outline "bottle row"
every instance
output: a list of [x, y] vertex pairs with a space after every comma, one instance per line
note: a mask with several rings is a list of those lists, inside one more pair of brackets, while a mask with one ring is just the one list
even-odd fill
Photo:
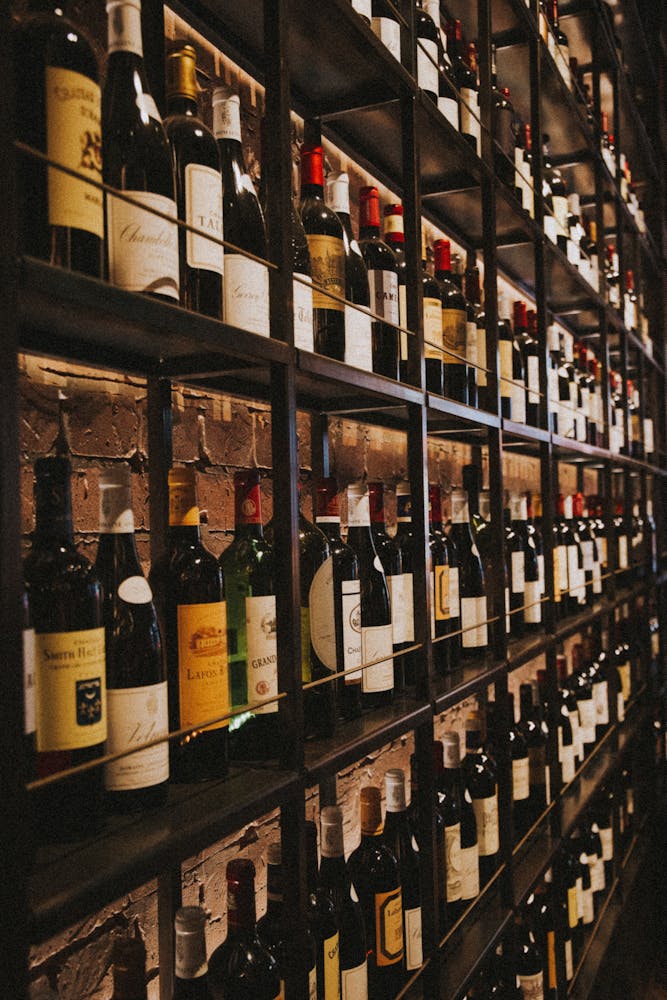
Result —
[[[242, 147], [239, 97], [223, 86], [213, 89], [213, 131], [200, 119], [194, 48], [181, 44], [168, 56], [167, 117], [163, 122], [147, 83], [143, 64], [139, 0], [109, 3], [109, 63], [103, 100], [90, 44], [57, 12], [28, 15], [14, 33], [18, 75], [38, 42], [43, 70], [42, 90], [17, 115], [20, 141], [48, 156], [50, 166], [27, 154], [19, 172], [21, 247], [28, 254], [96, 276], [106, 273], [111, 284], [161, 297], [260, 335], [269, 336], [269, 252], [264, 210], [268, 195], [264, 171], [258, 199], [247, 171]], [[370, 185], [360, 191], [360, 240], [352, 232], [347, 174], [332, 172], [324, 179], [322, 147], [306, 142], [301, 149], [301, 199], [289, 212], [295, 345], [395, 379], [406, 379], [409, 349], [401, 205], [387, 205], [382, 239], [378, 190]], [[435, 272], [430, 274], [423, 249], [423, 316], [428, 390], [472, 405], [486, 405], [487, 368], [485, 323], [474, 252], [468, 257], [464, 291], [459, 268], [452, 270], [449, 242], [441, 239], [434, 244]], [[513, 349], [509, 309], [500, 304], [500, 371], [504, 409], [512, 398], [512, 418], [521, 423], [532, 409], [535, 423], [539, 400], [538, 341], [524, 306], [513, 316], [519, 351]], [[551, 235], [595, 287], [600, 286], [595, 235], [586, 238], [575, 193], [568, 198], [564, 177], [546, 159], [543, 189]], [[610, 303], [623, 311], [628, 330], [646, 329], [646, 317], [628, 271], [622, 293], [614, 247], [609, 247], [606, 284]], [[524, 127], [524, 150], [511, 156], [511, 184], [534, 209], [528, 125]], [[601, 436], [604, 423], [601, 406], [593, 412], [594, 396], [569, 404], [559, 393], [550, 393], [559, 406], [579, 407]], [[562, 414], [563, 435], [579, 438], [576, 418]], [[509, 123], [503, 131], [513, 135], [513, 116], [507, 100], [501, 111]], [[584, 372], [596, 380], [596, 359], [585, 357]], [[566, 365], [574, 361], [564, 333], [561, 354]], [[86, 102], [56, 99], [60, 93], [86, 94]]]
[[[421, 904], [422, 860], [419, 844], [418, 790], [413, 767], [409, 805], [403, 770], [395, 768], [385, 772], [385, 819], [380, 786], [366, 785], [360, 791], [361, 841], [345, 860], [342, 810], [336, 805], [321, 808], [318, 865], [318, 832], [315, 822], [306, 822], [307, 925], [296, 954], [285, 903], [286, 886], [279, 842], [270, 844], [267, 851], [267, 909], [257, 921], [253, 861], [238, 857], [227, 864], [227, 937], [207, 958], [205, 910], [188, 906], [176, 912], [174, 1000], [190, 998], [273, 1000], [283, 996], [287, 976], [300, 973], [309, 997], [327, 1000], [390, 1000], [423, 965]], [[554, 861], [559, 873], [558, 895], [549, 869], [542, 884], [529, 896], [515, 926], [512, 945], [475, 979], [468, 997], [556, 997], [557, 952], [562, 949], [566, 981], [572, 980], [587, 934], [614, 881], [615, 868], [629, 845], [634, 826], [634, 794], [630, 771], [625, 767], [611, 784], [601, 789]], [[433, 744], [436, 769], [436, 853], [439, 924], [452, 929], [500, 867], [500, 849], [496, 763], [482, 741], [480, 713], [472, 712], [466, 722], [466, 752], [462, 758], [459, 732], [451, 730]], [[529, 706], [531, 687], [526, 701], [522, 685], [522, 722], [513, 731], [512, 774], [526, 771], [520, 785], [534, 792], [537, 763], [544, 769], [544, 743], [535, 743], [541, 719]], [[137, 1000], [145, 995], [145, 953], [139, 940], [119, 938], [114, 945], [115, 976], [133, 976]], [[502, 970], [510, 979], [503, 993], [491, 981]], [[517, 740], [530, 744], [528, 751], [514, 752]], [[514, 798], [515, 813], [528, 799]]]
[[[282, 738], [277, 660], [276, 588], [271, 522], [264, 532], [258, 470], [246, 470], [235, 475], [235, 535], [218, 561], [202, 544], [193, 468], [173, 468], [169, 476], [169, 530], [166, 554], [145, 579], [136, 553], [128, 467], [105, 469], [100, 476], [101, 524], [95, 567], [77, 549], [73, 541], [69, 461], [48, 457], [35, 463], [36, 526], [25, 568], [26, 737], [39, 780], [108, 754], [123, 755], [105, 765], [38, 787], [46, 839], [78, 838], [98, 825], [104, 784], [112, 810], [142, 810], [164, 802], [168, 779], [192, 781], [225, 775], [230, 754], [237, 760], [280, 759]], [[413, 567], [415, 548], [408, 483], [399, 483], [397, 531], [393, 539], [386, 533], [382, 483], [352, 484], [347, 489], [347, 539], [342, 541], [336, 480], [329, 478], [318, 482], [315, 525], [299, 514], [301, 658], [306, 738], [332, 735], [339, 721], [392, 701], [396, 690], [415, 683], [424, 668], [413, 616]], [[442, 676], [458, 670], [462, 659], [486, 655], [491, 622], [493, 557], [489, 523], [478, 510], [475, 466], [465, 469], [475, 502], [471, 518], [466, 490], [453, 489], [451, 524], [443, 531], [440, 488], [430, 487], [431, 621], [435, 668]], [[500, 620], [513, 636], [541, 626], [544, 577], [541, 534], [534, 520], [528, 521], [526, 497], [514, 497], [506, 533], [508, 577]], [[576, 515], [554, 525], [557, 607], [567, 614], [594, 600], [602, 579], [599, 554], [605, 537]], [[615, 544], [629, 550], [621, 516]], [[615, 645], [610, 655], [620, 669], [622, 656]], [[630, 679], [623, 681], [624, 701], [630, 696]], [[621, 706], [616, 702], [608, 718], [615, 719]], [[639, 566], [646, 569], [641, 545]], [[560, 591], [561, 572], [568, 588]]]

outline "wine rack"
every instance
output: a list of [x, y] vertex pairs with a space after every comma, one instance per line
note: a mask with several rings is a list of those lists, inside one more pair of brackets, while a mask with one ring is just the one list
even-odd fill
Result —
[[[271, 247], [271, 338], [263, 338], [16, 254], [14, 173], [26, 153], [13, 143], [8, 11], [0, 15], [0, 73], [7, 99], [0, 105], [0, 186], [5, 194], [0, 261], [0, 295], [5, 316], [0, 351], [0, 512], [3, 534], [0, 550], [0, 631], [4, 648], [0, 706], [5, 813], [0, 842], [12, 879], [0, 910], [0, 930], [7, 995], [26, 997], [28, 944], [41, 941], [148, 879], [159, 878], [161, 998], [171, 1000], [171, 918], [178, 903], [181, 861], [272, 808], [280, 808], [288, 900], [297, 929], [305, 923], [304, 795], [318, 784], [322, 804], [332, 800], [337, 772], [396, 737], [413, 731], [420, 789], [433, 789], [433, 718], [494, 683], [498, 703], [505, 702], [511, 672], [544, 654], [551, 691], [556, 689], [556, 644], [624, 605], [658, 590], [664, 660], [667, 629], [667, 428], [665, 424], [664, 304], [659, 290], [651, 314], [656, 357], [544, 234], [541, 198], [533, 220], [494, 172], [490, 101], [490, 42], [498, 46], [498, 67], [537, 137], [548, 130], [559, 163], [595, 207], [599, 253], [613, 228], [624, 259], [634, 261], [662, 289], [664, 203], [660, 200], [659, 156], [639, 114], [597, 0], [570, 0], [560, 14], [581, 62], [591, 65], [597, 113], [603, 85], [614, 94], [615, 134], [644, 182], [650, 226], [644, 234], [628, 210], [582, 109], [539, 36], [536, 0], [449, 0], [448, 9], [480, 43], [482, 144], [480, 157], [417, 88], [413, 3], [384, 0], [401, 17], [402, 65], [395, 61], [346, 0], [316, 4], [302, 0], [177, 0], [171, 8], [266, 87], [266, 112], [275, 126], [267, 134]], [[166, 474], [171, 462], [170, 387], [183, 383], [270, 402], [272, 415], [276, 560], [283, 569], [278, 596], [280, 714], [286, 736], [282, 760], [272, 767], [234, 769], [226, 781], [172, 788], [168, 805], [146, 816], [111, 820], [102, 835], [84, 843], [34, 852], [29, 801], [21, 782], [20, 552], [17, 355], [35, 353], [146, 377], [148, 389], [152, 557], [161, 554], [166, 534]], [[575, 616], [556, 622], [550, 601], [544, 604], [544, 633], [508, 642], [501, 627], [492, 630], [488, 655], [443, 680], [432, 666], [426, 542], [415, 554], [415, 625], [421, 668], [414, 693], [341, 726], [333, 737], [305, 744], [301, 689], [297, 511], [296, 410], [312, 413], [314, 472], [327, 473], [326, 418], [343, 414], [405, 432], [416, 536], [426, 537], [428, 495], [427, 440], [439, 435], [488, 449], [493, 545], [502, 553], [503, 454], [509, 452], [538, 458], [546, 526], [554, 521], [559, 462], [597, 468], [609, 524], [614, 477], [622, 477], [628, 512], [631, 480], [638, 479], [642, 498], [654, 491], [661, 562], [658, 574], [620, 588], [613, 553], [605, 597]], [[403, 198], [408, 269], [408, 322], [416, 346], [409, 358], [409, 385], [293, 348], [291, 341], [291, 277], [285, 229], [278, 224], [289, 208], [290, 111], [319, 124], [325, 136]], [[422, 889], [425, 964], [402, 995], [456, 999], [496, 945], [597, 790], [650, 739], [646, 690], [637, 690], [625, 721], [613, 727], [519, 845], [512, 842], [508, 760], [500, 760], [501, 864], [498, 875], [451, 930], [438, 928], [432, 873], [433, 813], [424, 795], [420, 829], [426, 863]], [[489, 379], [496, 403], [489, 412], [425, 392], [419, 268], [421, 216], [483, 255]], [[549, 430], [546, 330], [551, 315], [580, 336], [596, 333], [603, 369], [605, 432], [602, 448], [560, 437]], [[499, 415], [497, 273], [505, 274], [536, 301], [541, 395], [539, 427], [521, 425]], [[650, 462], [610, 452], [608, 374], [612, 351], [626, 379], [630, 367], [659, 386], [654, 459]], [[144, 35], [151, 86], [158, 103], [163, 84], [164, 11], [158, 0], [144, 0]], [[618, 910], [617, 892], [636, 868], [633, 855], [619, 872], [597, 926], [604, 939], [607, 914]], [[551, 532], [544, 531], [547, 594], [552, 596], [553, 558]], [[595, 977], [584, 966], [571, 993], [582, 998]], [[542, 153], [534, 155], [535, 189], [541, 191]], [[639, 20], [635, 0], [622, 0], [630, 22]], [[502, 607], [502, 580], [494, 580], [494, 605]], [[556, 749], [550, 746], [550, 763], [557, 774]]]

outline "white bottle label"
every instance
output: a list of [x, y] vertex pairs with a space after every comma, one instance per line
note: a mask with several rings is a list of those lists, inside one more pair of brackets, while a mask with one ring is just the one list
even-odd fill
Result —
[[145, 605], [152, 601], [153, 597], [151, 588], [145, 577], [138, 575], [125, 578], [119, 585], [117, 591], [118, 597], [127, 604]]
[[609, 722], [608, 697], [608, 682], [604, 680], [593, 685], [594, 702], [595, 706], [596, 720], [596, 725], [607, 725]]
[[534, 975], [517, 975], [518, 983], [522, 993], [523, 1000], [544, 1000], [544, 983], [543, 972], [540, 972]]
[[594, 921], [594, 902], [592, 888], [583, 889], [582, 896], [583, 894], [583, 921], [584, 925], [591, 925]]
[[230, 95], [230, 98], [213, 102], [213, 133], [216, 140], [233, 140], [241, 142], [240, 114], [240, 101], [238, 95]]
[[618, 557], [619, 569], [628, 569], [628, 543], [626, 535], [620, 535], [618, 538]]
[[574, 744], [567, 746], [562, 746], [560, 756], [562, 780], [565, 785], [574, 779], [575, 773], [575, 761]]
[[511, 398], [512, 392], [512, 343], [504, 339], [498, 341], [499, 363], [500, 389], [501, 396]]
[[594, 556], [593, 550], [594, 548], [594, 544], [592, 540], [586, 540], [581, 542], [581, 546], [583, 557], [584, 572], [593, 572]]
[[579, 552], [577, 544], [567, 546], [567, 567], [569, 587], [570, 596], [576, 596], [579, 584]]
[[473, 136], [475, 139], [477, 154], [479, 155], [480, 151], [481, 127], [480, 122], [479, 95], [477, 91], [471, 88], [462, 87], [461, 92], [460, 117], [461, 125], [460, 129], [462, 133]]
[[[108, 730], [106, 754], [118, 753], [161, 736], [167, 736], [169, 729], [168, 716], [167, 681], [158, 684], [124, 689], [109, 688], [107, 692]], [[162, 783], [169, 778], [169, 749], [166, 741], [155, 746], [137, 752], [105, 766], [105, 785], [108, 791], [119, 791], [142, 788]]]
[[577, 907], [578, 919], [580, 922], [583, 918], [584, 910], [584, 897], [583, 880], [582, 876], [578, 876], [576, 880], [576, 887]]
[[35, 669], [35, 634], [34, 629], [24, 629], [22, 635], [23, 657], [23, 686], [24, 708], [24, 735], [32, 735], [36, 730]]
[[263, 336], [269, 336], [269, 280], [267, 266], [239, 254], [225, 253], [224, 306], [224, 321], [230, 325]]
[[595, 704], [592, 698], [588, 699], [582, 699], [577, 702], [578, 706], [580, 725], [582, 732], [584, 744], [590, 744], [595, 742], [595, 727], [596, 721], [595, 708]]
[[400, 47], [400, 26], [398, 22], [392, 18], [373, 16], [371, 26], [373, 31], [380, 40], [387, 48], [396, 59], [400, 61], [401, 54]]
[[140, 6], [131, 4], [112, 4], [109, 9], [108, 26], [108, 54], [118, 51], [131, 52], [143, 58], [141, 18]]
[[[185, 166], [185, 221], [189, 225], [220, 241], [223, 237], [222, 196], [222, 180], [220, 172], [210, 167], [199, 164], [191, 163]], [[223, 275], [224, 251], [223, 247], [202, 235], [187, 231], [186, 242], [186, 260], [190, 267], [207, 270]]]
[[[344, 667], [346, 671], [357, 667], [361, 668], [362, 656], [360, 588], [360, 580], [342, 581], [342, 606], [344, 661]], [[357, 681], [363, 677], [360, 669], [346, 675], [346, 683]]]
[[365, 961], [360, 965], [350, 969], [341, 969], [341, 1000], [368, 1000], [368, 983], [367, 964]]
[[605, 880], [604, 863], [602, 858], [596, 855], [593, 860], [589, 859], [591, 878], [591, 889], [593, 893], [603, 892], [605, 888]]
[[345, 363], [367, 371], [372, 371], [372, 344], [371, 319], [368, 313], [360, 311], [360, 308], [345, 304]]
[[308, 351], [312, 353], [314, 349], [313, 307], [312, 278], [307, 275], [300, 274], [293, 279], [293, 306], [294, 328], [294, 346], [299, 349]]
[[478, 847], [480, 858], [495, 855], [499, 849], [499, 829], [497, 792], [492, 796], [478, 799], [473, 797], [473, 809], [475, 814], [478, 837]]
[[565, 942], [565, 963], [566, 979], [568, 982], [573, 978], [574, 972], [573, 949], [572, 940], [568, 938]]
[[459, 105], [456, 98], [438, 96], [438, 108], [440, 112], [456, 131], [459, 131]]
[[526, 423], [526, 399], [525, 382], [520, 379], [513, 381], [511, 385], [511, 419], [518, 423]]
[[613, 861], [613, 832], [611, 827], [607, 827], [605, 828], [601, 828], [599, 832], [602, 846], [602, 858], [603, 862]]
[[150, 207], [176, 219], [177, 215], [176, 205], [173, 199], [150, 192], [129, 190], [125, 194], [139, 204], [134, 205], [108, 194], [106, 199], [108, 236], [109, 281], [125, 290], [156, 293], [179, 300], [179, 266], [177, 225], [149, 212]]
[[460, 617], [460, 599], [459, 576], [459, 567], [449, 567], [449, 601], [450, 617], [455, 619]]
[[529, 761], [527, 757], [512, 760], [512, 784], [513, 794], [512, 796], [514, 801], [522, 801], [529, 798], [530, 789], [529, 782]]
[[336, 672], [336, 641], [334, 603], [333, 558], [329, 557], [318, 568], [313, 577], [309, 590], [308, 600], [310, 627], [310, 640], [315, 653], [324, 666], [332, 672]]
[[[250, 702], [278, 695], [277, 653], [276, 609], [274, 595], [245, 597], [247, 648], [248, 696]], [[256, 714], [268, 714], [279, 712], [278, 700], [254, 709]]]
[[479, 895], [479, 865], [478, 846], [475, 844], [470, 847], [465, 848], [461, 847], [461, 900], [468, 901], [474, 899]]
[[387, 577], [390, 590], [392, 622], [393, 645], [400, 643], [414, 642], [413, 582], [413, 574], [401, 574]]
[[482, 327], [477, 327], [477, 362], [479, 366], [477, 373], [477, 382], [479, 387], [487, 387], [487, 371], [486, 330]]
[[522, 551], [511, 553], [511, 571], [512, 593], [517, 594], [523, 594], [525, 587], [525, 553]]
[[385, 270], [369, 269], [368, 275], [371, 309], [390, 324], [398, 325], [400, 316], [399, 310], [398, 277], [395, 272]]
[[617, 692], [617, 716], [618, 722], [623, 722], [625, 718], [625, 702], [622, 691]]
[[597, 595], [602, 594], [602, 576], [600, 562], [596, 559], [593, 564], [593, 593]]
[[417, 907], [412, 909], [404, 911], [405, 939], [405, 956], [406, 970], [411, 971], [420, 968], [423, 962], [422, 941], [422, 927], [421, 908]]
[[539, 358], [531, 354], [527, 359], [527, 370], [528, 402], [531, 404], [539, 404]]
[[364, 667], [362, 679], [362, 692], [367, 693], [380, 692], [394, 689], [394, 664], [391, 658], [393, 649], [391, 624], [384, 626], [376, 626], [362, 627], [361, 635], [362, 641], [362, 662], [366, 663], [376, 660], [381, 660], [369, 667]]
[[446, 878], [446, 894], [447, 902], [454, 902], [461, 899], [461, 838], [460, 823], [445, 827]]
[[551, 242], [557, 244], [558, 227], [556, 218], [545, 210], [544, 221], [544, 229], [545, 235], [549, 238]]
[[557, 560], [559, 573], [558, 580], [559, 589], [562, 595], [566, 595], [568, 591], [569, 571], [569, 547], [560, 545], [558, 548], [558, 556]]
[[479, 597], [461, 597], [461, 606], [462, 647], [467, 648], [484, 648], [488, 645], [487, 614], [486, 596]]
[[475, 321], [466, 321], [466, 357], [473, 371], [476, 384], [478, 380], [478, 371], [476, 367], [478, 360], [477, 350], [478, 342], [477, 326]]
[[524, 615], [526, 623], [539, 624], [542, 619], [542, 612], [540, 599], [542, 594], [541, 581], [526, 581], [525, 586], [525, 599], [524, 603], [525, 607]]
[[644, 418], [643, 424], [644, 448], [647, 455], [654, 452], [654, 427], [652, 418]]
[[423, 90], [429, 91], [437, 96], [439, 88], [438, 59], [437, 41], [420, 38], [417, 41], [417, 78], [419, 87]]
[[370, 22], [372, 15], [371, 11], [372, 5], [371, 0], [352, 0], [352, 7], [358, 14]]

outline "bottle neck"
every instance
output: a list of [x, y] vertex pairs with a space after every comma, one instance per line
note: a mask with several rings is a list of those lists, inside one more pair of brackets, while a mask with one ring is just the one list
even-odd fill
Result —
[[190, 117], [198, 117], [198, 105], [196, 99], [179, 94], [174, 94], [167, 97], [167, 111], [169, 115], [182, 115]]
[[302, 182], [301, 187], [301, 200], [312, 199], [320, 201], [324, 201], [324, 190], [323, 185], [310, 182]]
[[132, 4], [119, 2], [111, 5], [109, 9], [108, 26], [108, 52], [110, 56], [119, 52], [131, 53], [139, 58], [143, 58], [142, 30], [140, 9]]
[[254, 932], [256, 921], [256, 915], [254, 883], [248, 884], [237, 884], [233, 886], [228, 884], [228, 929], [230, 935], [243, 936]]
[[370, 224], [360, 224], [360, 239], [365, 240], [379, 240], [381, 239], [379, 226]]

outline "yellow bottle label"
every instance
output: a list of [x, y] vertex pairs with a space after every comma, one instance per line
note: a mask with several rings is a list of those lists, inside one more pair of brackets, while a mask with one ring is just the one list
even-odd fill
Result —
[[[464, 310], [450, 309], [442, 309], [442, 326], [444, 353], [443, 360], [445, 364], [462, 364], [466, 354], [466, 314]], [[454, 352], [458, 357], [452, 356], [448, 351]]]
[[334, 935], [323, 941], [324, 977], [324, 1000], [340, 1000], [340, 980], [339, 957], [339, 934], [337, 930]]
[[[307, 238], [311, 261], [311, 268], [313, 283], [343, 298], [345, 297], [345, 254], [343, 241], [337, 237], [317, 234], [308, 234]], [[313, 287], [313, 308], [339, 311], [344, 312], [344, 303], [331, 298]]]
[[[46, 152], [49, 158], [93, 181], [102, 182], [101, 95], [100, 87], [84, 75], [61, 67], [47, 66], [45, 74], [47, 136]], [[51, 225], [81, 229], [102, 238], [104, 231], [103, 192], [85, 181], [49, 166], [48, 171], [48, 191], [49, 221]]]
[[[203, 604], [179, 605], [177, 610], [179, 706], [181, 727], [193, 726], [229, 711], [230, 701], [227, 644], [227, 622], [225, 601]], [[228, 720], [223, 720], [206, 728], [213, 729], [228, 726]]]
[[435, 566], [434, 571], [434, 601], [435, 619], [438, 621], [448, 620], [450, 616], [449, 575], [449, 566]]
[[40, 752], [71, 750], [94, 746], [105, 741], [107, 734], [105, 651], [105, 634], [104, 627], [86, 630], [57, 633], [36, 633], [35, 640], [37, 726], [37, 745]]
[[548, 973], [548, 981], [549, 989], [555, 990], [557, 986], [556, 955], [555, 944], [555, 933], [552, 929], [547, 932]]
[[512, 391], [512, 386], [511, 381], [513, 376], [512, 353], [512, 343], [507, 340], [499, 340], [498, 344], [499, 360], [500, 392], [501, 396], [506, 397], [511, 397]]
[[577, 885], [568, 888], [567, 895], [568, 924], [571, 929], [575, 928], [578, 924], [579, 920], [578, 909]]
[[169, 491], [169, 525], [173, 527], [190, 526], [199, 526], [200, 520], [194, 487], [189, 484], [170, 484]]
[[285, 1000], [285, 982], [282, 978], [280, 981], [280, 991], [275, 1000]]
[[378, 966], [388, 966], [402, 961], [404, 948], [403, 939], [403, 922], [401, 886], [386, 893], [375, 893], [376, 962]]

